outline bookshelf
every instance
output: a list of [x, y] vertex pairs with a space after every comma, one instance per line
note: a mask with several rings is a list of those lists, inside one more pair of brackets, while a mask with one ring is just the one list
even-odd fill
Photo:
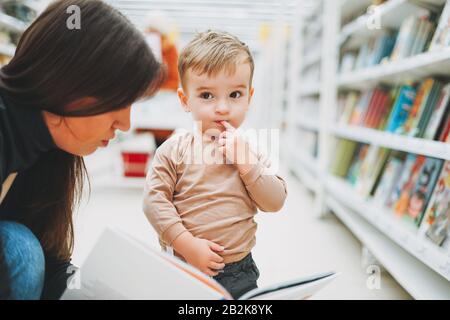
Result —
[[0, 26], [4, 27], [16, 32], [22, 33], [26, 29], [27, 25], [27, 24], [17, 19], [2, 12], [0, 12]]
[[[426, 139], [406, 136], [360, 126], [337, 123], [338, 93], [350, 90], [363, 90], [380, 83], [391, 85], [415, 82], [430, 76], [450, 76], [450, 47], [435, 51], [428, 51], [409, 57], [364, 68], [338, 73], [341, 48], [353, 50], [369, 39], [380, 33], [380, 29], [368, 27], [379, 19], [383, 28], [399, 29], [403, 20], [412, 14], [422, 14], [424, 8], [434, 10], [445, 4], [445, 0], [389, 0], [374, 8], [364, 11], [373, 1], [344, 0], [340, 1], [324, 0], [322, 4], [323, 17], [317, 20], [322, 24], [322, 43], [320, 55], [314, 49], [303, 55], [305, 28], [301, 23], [294, 24], [294, 37], [296, 28], [300, 44], [292, 47], [292, 55], [301, 60], [292, 73], [291, 82], [299, 85], [291, 87], [289, 108], [291, 132], [297, 128], [318, 132], [317, 156], [312, 158], [296, 139], [291, 140], [289, 168], [315, 195], [315, 215], [321, 217], [331, 211], [343, 222], [386, 269], [415, 299], [450, 299], [450, 252], [436, 245], [412, 226], [402, 223], [390, 210], [380, 206], [370, 198], [363, 197], [345, 180], [329, 174], [329, 165], [333, 159], [332, 147], [338, 137], [353, 141], [450, 161], [450, 144]], [[318, 99], [318, 118], [313, 118], [303, 112], [302, 104], [313, 97]], [[321, 66], [320, 78], [316, 81], [305, 81], [305, 69], [312, 66]]]
[[15, 52], [15, 46], [10, 44], [0, 44], [0, 54], [8, 56], [13, 56]]
[[320, 75], [322, 56], [322, 18], [321, 14], [323, 1], [315, 1], [314, 4], [308, 3], [307, 11], [299, 4], [296, 10], [301, 19], [294, 19], [292, 25], [292, 41], [288, 55], [291, 65], [289, 77], [287, 123], [289, 146], [299, 146], [294, 148], [288, 148], [289, 168], [296, 176], [302, 180], [309, 190], [316, 193], [320, 190], [317, 182], [318, 168], [318, 139], [320, 128], [319, 116], [320, 92], [321, 88]]

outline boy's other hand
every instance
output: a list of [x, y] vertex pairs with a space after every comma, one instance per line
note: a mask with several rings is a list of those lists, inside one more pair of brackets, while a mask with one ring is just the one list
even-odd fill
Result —
[[186, 261], [190, 264], [209, 276], [216, 276], [219, 270], [223, 269], [225, 265], [223, 262], [223, 259], [218, 253], [222, 252], [225, 249], [223, 247], [211, 241], [194, 237], [192, 235], [188, 238], [184, 239], [184, 243], [185, 242], [181, 251], [177, 251], [186, 259]]

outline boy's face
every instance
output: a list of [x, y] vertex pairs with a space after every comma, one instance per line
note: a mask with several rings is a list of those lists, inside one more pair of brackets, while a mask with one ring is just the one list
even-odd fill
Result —
[[214, 129], [221, 131], [226, 130], [219, 121], [228, 121], [233, 127], [238, 128], [244, 120], [254, 91], [250, 86], [250, 81], [251, 71], [248, 63], [242, 63], [237, 65], [234, 74], [230, 74], [224, 70], [221, 71], [214, 76], [209, 77], [206, 73], [201, 75], [194, 73], [190, 68], [185, 76], [185, 92], [182, 88], [178, 89], [178, 95], [185, 111], [191, 112], [195, 121], [200, 121], [202, 125], [202, 132]]

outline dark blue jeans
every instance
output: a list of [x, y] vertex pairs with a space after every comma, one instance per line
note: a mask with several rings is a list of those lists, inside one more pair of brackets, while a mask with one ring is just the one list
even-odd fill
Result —
[[257, 282], [260, 274], [258, 269], [254, 261], [251, 252], [246, 257], [239, 261], [228, 264], [226, 264], [222, 272], [216, 276], [212, 277], [218, 282], [232, 295], [234, 299], [238, 299], [240, 297], [244, 294], [258, 287]]
[[43, 250], [38, 240], [30, 230], [25, 226], [16, 222], [4, 221], [0, 221], [0, 299], [40, 299], [44, 285], [45, 275], [45, 259]]

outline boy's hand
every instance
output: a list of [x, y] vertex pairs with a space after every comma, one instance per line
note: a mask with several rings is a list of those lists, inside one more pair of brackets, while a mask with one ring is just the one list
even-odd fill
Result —
[[[216, 276], [219, 270], [223, 269], [225, 265], [223, 262], [223, 258], [218, 254], [224, 250], [223, 247], [211, 241], [203, 239], [197, 238], [191, 235], [187, 236], [187, 232], [176, 239], [173, 244], [175, 250], [181, 254], [186, 260], [190, 264], [209, 276]], [[183, 244], [180, 243], [181, 240]]]
[[223, 153], [228, 161], [236, 165], [241, 174], [244, 174], [250, 170], [257, 162], [257, 158], [251, 150], [248, 143], [230, 123], [226, 121], [221, 121], [221, 123], [225, 129], [219, 136], [218, 142], [219, 146], [219, 151]]

